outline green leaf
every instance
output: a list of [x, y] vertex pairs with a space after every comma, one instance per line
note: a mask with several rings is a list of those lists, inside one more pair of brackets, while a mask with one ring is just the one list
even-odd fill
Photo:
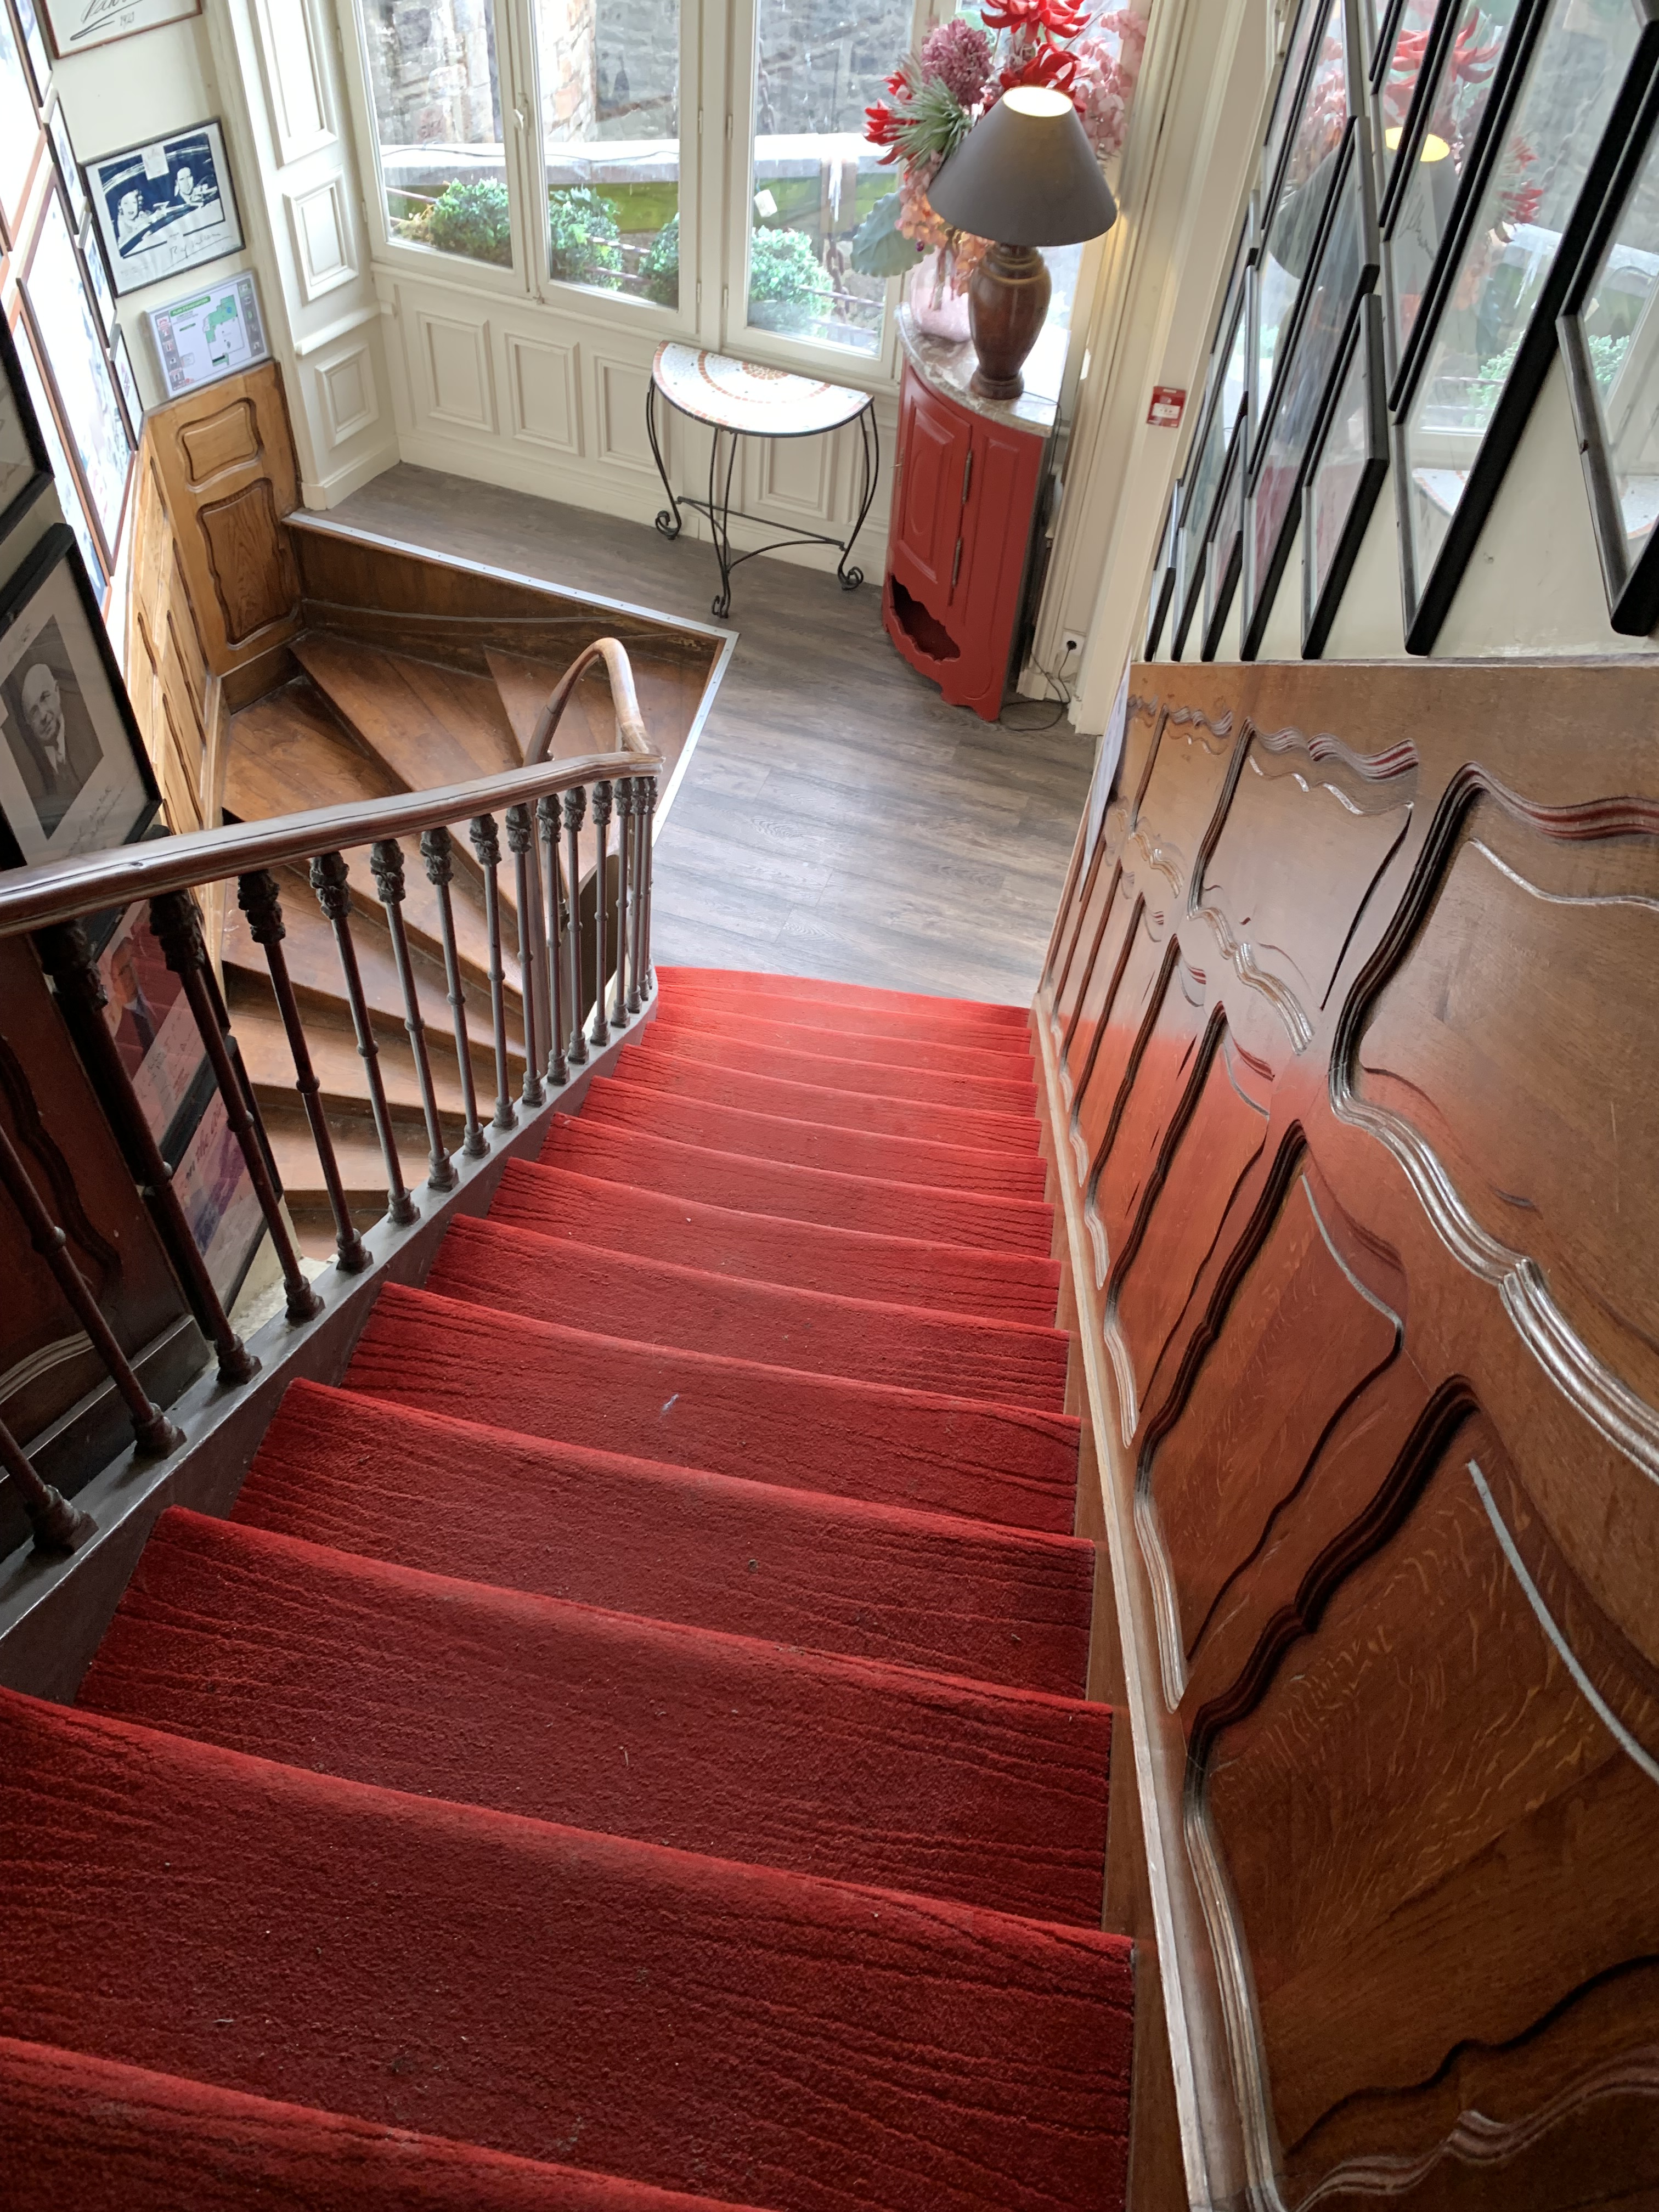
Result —
[[853, 269], [860, 274], [880, 278], [903, 274], [916, 264], [917, 252], [914, 242], [896, 229], [900, 204], [899, 195], [896, 190], [879, 200], [857, 228], [851, 241], [849, 257]]

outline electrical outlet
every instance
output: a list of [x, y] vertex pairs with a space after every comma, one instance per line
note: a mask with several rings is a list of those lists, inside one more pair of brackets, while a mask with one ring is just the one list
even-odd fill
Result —
[[1081, 655], [1085, 641], [1081, 634], [1069, 632], [1063, 635], [1062, 642], [1062, 669], [1075, 658]]

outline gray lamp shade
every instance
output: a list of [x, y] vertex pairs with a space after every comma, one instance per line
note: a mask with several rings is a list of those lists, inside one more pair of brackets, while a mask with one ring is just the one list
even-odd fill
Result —
[[928, 187], [927, 199], [944, 222], [975, 236], [1015, 246], [1060, 246], [1085, 240], [1107, 231], [1116, 220], [1117, 208], [1069, 97], [1044, 88], [1022, 86], [1009, 92], [975, 125]]

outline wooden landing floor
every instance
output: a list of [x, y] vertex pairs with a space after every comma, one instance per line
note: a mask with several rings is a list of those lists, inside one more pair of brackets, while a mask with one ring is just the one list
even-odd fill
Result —
[[[735, 652], [656, 852], [656, 951], [661, 961], [790, 973], [1011, 1003], [1028, 1000], [1036, 983], [1090, 774], [1093, 744], [1063, 723], [1036, 735], [951, 708], [891, 650], [880, 624], [878, 580], [846, 594], [830, 576], [765, 558], [744, 565], [734, 579]], [[333, 513], [343, 522], [673, 616], [706, 621], [717, 577], [711, 546], [685, 538], [670, 544], [647, 526], [402, 464], [361, 489]], [[1011, 710], [1014, 720], [1041, 720], [1047, 710], [1022, 701]]]

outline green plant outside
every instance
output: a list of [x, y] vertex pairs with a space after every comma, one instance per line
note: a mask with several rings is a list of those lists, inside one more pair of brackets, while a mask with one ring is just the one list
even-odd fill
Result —
[[404, 223], [404, 236], [442, 252], [506, 266], [512, 264], [510, 210], [507, 187], [496, 179], [452, 180], [435, 202]]
[[614, 288], [620, 283], [623, 271], [617, 218], [606, 198], [589, 186], [556, 189], [549, 198], [549, 264], [551, 276], [563, 281]]

